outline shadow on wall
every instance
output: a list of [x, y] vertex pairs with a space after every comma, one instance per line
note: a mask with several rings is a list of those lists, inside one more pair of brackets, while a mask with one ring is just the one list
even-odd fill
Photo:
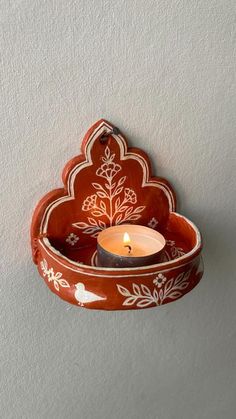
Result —
[[[220, 278], [219, 272], [222, 270], [222, 276], [224, 281], [232, 279], [229, 273], [232, 269], [232, 276], [233, 274], [233, 268], [232, 264], [233, 256], [233, 248], [230, 244], [230, 238], [232, 235], [232, 229], [225, 224], [224, 217], [220, 223], [219, 221], [219, 217], [215, 216], [212, 209], [209, 213], [203, 205], [192, 211], [183, 211], [183, 214], [190, 218], [193, 222], [197, 224], [202, 235], [203, 241], [203, 253], [204, 271], [206, 275], [208, 271], [217, 271], [217, 278]], [[215, 276], [209, 275], [208, 280], [216, 280]], [[225, 273], [228, 272], [228, 275]]]

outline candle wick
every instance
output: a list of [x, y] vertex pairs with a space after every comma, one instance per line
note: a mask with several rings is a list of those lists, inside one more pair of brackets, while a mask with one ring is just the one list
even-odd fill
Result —
[[129, 249], [128, 252], [130, 254], [132, 249], [130, 245], [124, 245], [124, 247], [127, 247]]

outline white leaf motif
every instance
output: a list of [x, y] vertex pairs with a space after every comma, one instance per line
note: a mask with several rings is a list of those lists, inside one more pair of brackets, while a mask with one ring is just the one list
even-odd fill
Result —
[[138, 285], [134, 283], [133, 286], [133, 291], [135, 295], [139, 295], [140, 294], [140, 290]]
[[178, 297], [182, 296], [182, 293], [179, 291], [172, 291], [174, 292], [170, 292], [168, 295], [168, 298], [175, 299], [180, 298]]
[[102, 216], [103, 214], [103, 212], [99, 210], [94, 210], [96, 211], [92, 211], [92, 215], [96, 216], [94, 217]]
[[54, 281], [53, 283], [56, 290], [59, 291], [59, 285], [57, 281]]
[[126, 206], [123, 206], [119, 208], [119, 212], [123, 212], [128, 208], [127, 204]]
[[98, 219], [98, 223], [101, 229], [102, 227], [102, 229], [106, 228], [106, 225], [103, 221], [99, 220]]
[[65, 288], [66, 287], [70, 287], [69, 283], [64, 279], [61, 279], [57, 282], [59, 282], [60, 286]]
[[130, 292], [124, 287], [118, 284], [117, 283], [117, 287], [121, 295], [122, 294], [124, 296], [129, 296], [130, 294]]
[[157, 289], [154, 289], [153, 294], [153, 296], [156, 302], [157, 305], [158, 303], [158, 293]]
[[131, 214], [133, 210], [133, 206], [131, 206], [131, 207], [127, 209], [125, 215], [126, 217], [130, 215]]
[[74, 223], [71, 225], [80, 229], [83, 229], [89, 226], [87, 223], [83, 222], [76, 222], [78, 223]]
[[131, 214], [128, 219], [129, 220], [134, 220], [132, 221], [139, 219], [140, 217], [140, 215], [138, 214]]
[[165, 288], [165, 292], [167, 292], [172, 288], [173, 284], [174, 278], [173, 278], [168, 281], [167, 282]]
[[183, 282], [177, 287], [182, 290], [183, 290], [187, 288], [189, 284], [188, 282]]
[[124, 302], [123, 301], [123, 305], [128, 306], [129, 305], [133, 305], [135, 301], [135, 298], [131, 296], [131, 297], [126, 298]]
[[89, 221], [91, 225], [96, 226], [97, 226], [97, 221], [94, 219], [90, 217], [88, 217], [88, 221]]
[[106, 206], [104, 202], [102, 201], [101, 200], [100, 205], [101, 209], [105, 212], [106, 210]]
[[92, 183], [92, 185], [95, 189], [99, 190], [103, 190], [103, 188], [100, 184], [96, 183]]
[[126, 178], [126, 176], [124, 176], [120, 178], [117, 184], [117, 186], [121, 186], [124, 182]]
[[97, 229], [97, 227], [93, 227], [95, 228], [89, 228], [85, 229], [84, 233], [86, 234], [90, 234], [94, 233]]
[[119, 196], [116, 200], [115, 205], [116, 212], [120, 204], [120, 197]]
[[119, 188], [115, 190], [114, 195], [115, 196], [121, 193], [123, 189], [123, 187], [119, 187]]
[[97, 194], [100, 198], [106, 198], [107, 196], [104, 192], [100, 191], [98, 191]]
[[108, 159], [110, 156], [110, 150], [108, 146], [106, 146], [105, 151], [105, 157]]
[[144, 292], [144, 295], [150, 296], [151, 294], [151, 293], [148, 287], [142, 284], [141, 283], [141, 287], [143, 294]]
[[145, 300], [145, 298], [137, 302], [137, 307], [145, 307], [151, 304], [155, 303], [155, 301], [147, 298]]
[[145, 208], [145, 206], [140, 206], [134, 209], [134, 213], [138, 213], [142, 212]]
[[[122, 295], [129, 298], [124, 299], [123, 305], [132, 305], [136, 303], [137, 307], [141, 308], [150, 305], [154, 304], [158, 305], [158, 295], [157, 290], [154, 289], [153, 294], [152, 294], [150, 289], [146, 286], [144, 284], [140, 284], [140, 286], [137, 284], [133, 283], [132, 285], [133, 293], [124, 287], [118, 284], [117, 283], [117, 287], [121, 295]], [[146, 294], [141, 294], [141, 290], [146, 292], [144, 293]]]
[[116, 219], [116, 225], [119, 224], [122, 219], [122, 214], [120, 214]]
[[163, 290], [164, 289], [160, 289], [159, 292], [159, 297], [162, 303], [164, 295]]

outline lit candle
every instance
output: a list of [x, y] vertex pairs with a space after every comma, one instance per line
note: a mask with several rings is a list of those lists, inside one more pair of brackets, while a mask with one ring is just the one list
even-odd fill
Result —
[[98, 254], [98, 262], [99, 266], [116, 267], [131, 267], [151, 265], [163, 261], [164, 248], [166, 243], [164, 237], [159, 232], [147, 227], [139, 225], [126, 224], [126, 225], [113, 226], [106, 229], [99, 233], [97, 246]]
[[130, 254], [131, 256], [132, 252], [132, 248], [130, 244], [130, 237], [128, 233], [126, 231], [123, 236], [123, 243], [125, 248], [128, 248], [128, 254]]

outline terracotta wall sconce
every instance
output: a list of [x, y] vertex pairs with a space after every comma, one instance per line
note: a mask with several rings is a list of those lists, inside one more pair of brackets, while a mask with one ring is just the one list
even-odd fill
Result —
[[75, 157], [65, 166], [62, 176], [64, 186], [60, 189], [53, 190], [41, 199], [34, 212], [31, 229], [31, 238], [33, 258], [40, 274], [51, 291], [69, 303], [91, 309], [122, 310], [155, 307], [175, 301], [193, 289], [201, 279], [203, 272], [200, 253], [202, 249], [201, 235], [196, 226], [185, 217], [176, 212], [176, 198], [173, 189], [166, 180], [152, 175], [150, 163], [145, 152], [137, 148], [129, 148], [126, 140], [119, 130], [105, 120], [100, 120], [89, 129], [82, 143], [81, 154]]

